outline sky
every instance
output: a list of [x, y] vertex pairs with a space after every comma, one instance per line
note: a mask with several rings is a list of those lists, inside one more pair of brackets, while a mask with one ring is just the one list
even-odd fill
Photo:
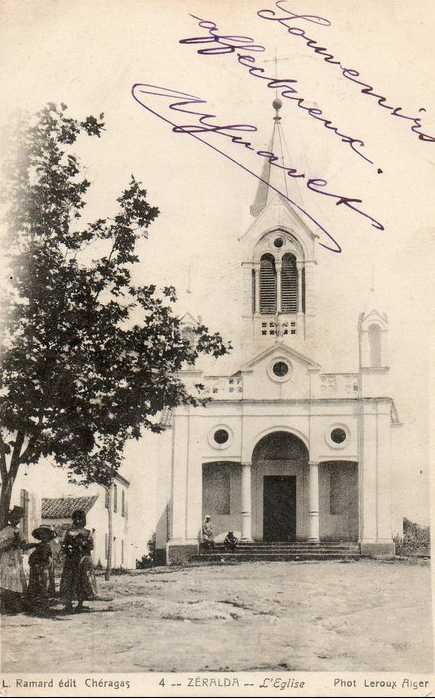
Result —
[[[36, 3], [4, 0], [0, 3], [2, 86], [1, 125], [13, 120], [16, 109], [35, 111], [48, 101], [65, 102], [74, 116], [105, 113], [106, 131], [102, 139], [85, 139], [78, 148], [91, 185], [87, 215], [90, 219], [111, 214], [117, 198], [133, 173], [146, 185], [150, 203], [159, 206], [160, 215], [139, 247], [140, 262], [134, 271], [138, 280], [177, 286], [179, 313], [192, 312], [231, 340], [239, 333], [239, 238], [252, 222], [250, 211], [264, 159], [219, 133], [203, 135], [207, 143], [224, 151], [231, 160], [187, 133], [173, 133], [172, 126], [139, 104], [132, 96], [132, 86], [139, 83], [195, 95], [207, 102], [192, 107], [216, 115], [215, 125], [255, 125], [256, 131], [242, 132], [258, 150], [267, 148], [272, 129], [274, 90], [238, 63], [236, 53], [198, 55], [197, 51], [212, 44], [179, 44], [180, 40], [209, 34], [192, 15], [216, 24], [219, 35], [247, 35], [266, 50], [255, 53], [246, 51], [269, 76], [292, 80], [306, 106], [323, 111], [341, 133], [364, 141], [363, 157], [291, 100], [284, 98], [281, 113], [291, 167], [313, 179], [328, 181], [322, 191], [363, 200], [359, 208], [385, 228], [375, 228], [368, 218], [289, 178], [289, 196], [334, 236], [343, 250], [340, 254], [318, 247], [319, 325], [325, 371], [356, 369], [357, 317], [368, 304], [370, 286], [374, 283], [378, 309], [389, 315], [392, 393], [403, 425], [395, 434], [395, 510], [422, 522], [428, 520], [429, 473], [431, 340], [433, 323], [435, 142], [419, 140], [409, 120], [396, 117], [358, 89], [335, 65], [325, 63], [294, 31], [258, 16], [258, 10], [278, 10], [270, 0], [227, 0], [125, 1], [41, 0]], [[435, 136], [435, 98], [433, 36], [435, 17], [430, 0], [417, 0], [412, 5], [404, 0], [302, 0], [280, 4], [295, 14], [320, 16], [329, 22], [294, 20], [288, 25], [299, 27], [328, 50], [348, 71], [353, 69], [394, 107], [402, 107], [402, 114], [422, 117], [422, 132]], [[168, 99], [146, 95], [146, 106], [178, 124], [197, 124], [197, 117], [168, 112]], [[328, 244], [328, 238], [318, 229], [320, 243]], [[137, 489], [138, 508], [146, 495]], [[134, 478], [140, 466], [138, 457], [131, 474]]]

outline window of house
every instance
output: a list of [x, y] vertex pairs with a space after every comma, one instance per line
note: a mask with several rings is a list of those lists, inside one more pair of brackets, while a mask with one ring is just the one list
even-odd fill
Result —
[[109, 507], [109, 489], [107, 488], [105, 488], [105, 508], [108, 509]]
[[118, 510], [118, 489], [116, 484], [114, 484], [113, 487], [113, 511], [116, 513]]
[[108, 559], [109, 549], [109, 542], [108, 535], [109, 534], [105, 533], [105, 554], [106, 560]]
[[255, 270], [252, 270], [251, 279], [251, 283], [252, 303], [252, 313], [256, 313], [256, 274]]
[[124, 541], [122, 538], [121, 543], [121, 566], [125, 565], [124, 564]]
[[125, 517], [126, 515], [126, 496], [124, 488], [122, 491], [122, 516]]
[[274, 257], [270, 254], [265, 254], [261, 257], [260, 266], [260, 313], [267, 314], [276, 313], [277, 309], [277, 284], [276, 269]]

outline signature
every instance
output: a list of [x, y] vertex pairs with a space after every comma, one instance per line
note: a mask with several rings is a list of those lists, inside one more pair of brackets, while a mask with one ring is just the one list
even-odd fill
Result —
[[[360, 91], [362, 94], [376, 99], [379, 106], [389, 111], [391, 116], [412, 122], [411, 131], [418, 135], [419, 140], [427, 142], [435, 142], [435, 137], [421, 132], [422, 124], [421, 118], [417, 116], [411, 116], [403, 113], [403, 107], [387, 104], [388, 98], [374, 91], [374, 87], [362, 80], [356, 79], [361, 77], [359, 71], [352, 68], [347, 68], [325, 47], [319, 45], [317, 41], [307, 35], [304, 29], [292, 25], [293, 20], [300, 20], [326, 27], [331, 26], [331, 22], [327, 19], [319, 16], [298, 14], [284, 8], [285, 0], [277, 0], [274, 5], [284, 14], [280, 15], [273, 10], [263, 9], [258, 11], [257, 16], [264, 20], [276, 22], [287, 30], [289, 35], [302, 39], [311, 50], [328, 64], [337, 66], [343, 77], [362, 87]], [[418, 109], [419, 113], [426, 112], [426, 108], [422, 107]]]
[[[327, 190], [328, 181], [321, 177], [309, 177], [295, 168], [279, 163], [277, 155], [270, 151], [258, 149], [248, 140], [239, 134], [257, 132], [257, 127], [252, 124], [233, 124], [219, 125], [216, 121], [216, 115], [189, 108], [190, 106], [207, 104], [206, 100], [187, 93], [159, 86], [143, 83], [135, 83], [132, 88], [132, 96], [140, 106], [170, 126], [174, 133], [189, 135], [269, 187], [283, 197], [301, 214], [323, 233], [324, 239], [319, 245], [332, 252], [341, 253], [342, 249], [340, 245], [330, 232], [315, 218], [299, 204], [289, 197], [287, 193], [272, 185], [256, 173], [247, 163], [243, 162], [216, 145], [216, 140], [210, 142], [214, 136], [229, 139], [231, 145], [242, 147], [245, 153], [251, 151], [257, 156], [267, 160], [271, 166], [280, 168], [288, 177], [303, 180], [308, 190], [333, 200], [337, 206], [342, 205], [368, 220], [373, 227], [379, 230], [384, 230], [384, 225], [355, 205], [363, 203], [361, 199], [333, 193]], [[191, 124], [176, 124], [172, 111], [194, 116], [196, 120]], [[164, 102], [163, 108], [167, 107], [170, 111], [164, 115], [161, 108], [153, 108], [155, 98], [161, 98]]]
[[328, 118], [324, 114], [322, 109], [308, 106], [306, 98], [300, 95], [296, 86], [299, 82], [294, 78], [274, 78], [265, 74], [265, 70], [257, 66], [255, 57], [251, 53], [261, 53], [266, 50], [264, 46], [255, 42], [254, 38], [241, 35], [233, 35], [221, 34], [217, 25], [212, 21], [203, 19], [195, 15], [189, 15], [198, 21], [198, 26], [207, 31], [206, 35], [181, 39], [180, 44], [202, 46], [196, 50], [199, 55], [210, 56], [225, 54], [236, 54], [238, 64], [247, 69], [250, 76], [267, 82], [267, 87], [280, 92], [281, 97], [295, 102], [298, 108], [304, 111], [312, 118], [322, 123], [325, 128], [336, 136], [344, 143], [350, 147], [355, 154], [370, 164], [375, 164], [361, 149], [365, 147], [365, 143], [362, 139], [344, 133]]

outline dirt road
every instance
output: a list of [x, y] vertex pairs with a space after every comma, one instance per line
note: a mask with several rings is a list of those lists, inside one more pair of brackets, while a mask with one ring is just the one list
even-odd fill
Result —
[[27, 616], [3, 617], [1, 623], [1, 656], [3, 672], [70, 672], [201, 671], [245, 670], [378, 671], [427, 672], [432, 670], [430, 583], [430, 567], [421, 563], [362, 561], [347, 563], [328, 562], [312, 563], [256, 563], [175, 569], [157, 568], [115, 577], [108, 584], [100, 579], [100, 593], [114, 598], [112, 602], [93, 602], [88, 613], [63, 615], [60, 605], [49, 619]]

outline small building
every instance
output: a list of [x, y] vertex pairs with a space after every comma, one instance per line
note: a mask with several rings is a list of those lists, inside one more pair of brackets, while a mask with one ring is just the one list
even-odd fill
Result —
[[59, 533], [66, 530], [72, 522], [72, 515], [74, 511], [80, 509], [84, 511], [86, 515], [88, 529], [93, 530], [94, 542], [93, 560], [95, 565], [105, 567], [107, 561], [109, 541], [108, 531], [109, 527], [108, 508], [111, 499], [112, 505], [112, 568], [135, 568], [135, 561], [131, 560], [128, 531], [127, 495], [128, 481], [119, 475], [112, 487], [111, 498], [108, 491], [101, 487], [96, 487], [101, 491], [95, 494], [76, 497], [64, 497], [42, 498], [41, 507], [41, 517], [44, 524], [51, 525], [55, 527]]
[[128, 497], [129, 481], [118, 474], [110, 492], [103, 487], [98, 485], [86, 487], [70, 486], [70, 493], [64, 493], [58, 497], [41, 497], [34, 491], [21, 490], [20, 504], [24, 507], [23, 531], [25, 538], [31, 538], [31, 531], [41, 523], [53, 526], [60, 535], [71, 525], [73, 511], [80, 509], [85, 512], [87, 521], [87, 528], [94, 531], [94, 549], [92, 557], [95, 565], [106, 566], [109, 539], [108, 530], [109, 526], [108, 507], [110, 501], [112, 508], [112, 568], [135, 568], [136, 561], [133, 548], [130, 542], [128, 520]]

